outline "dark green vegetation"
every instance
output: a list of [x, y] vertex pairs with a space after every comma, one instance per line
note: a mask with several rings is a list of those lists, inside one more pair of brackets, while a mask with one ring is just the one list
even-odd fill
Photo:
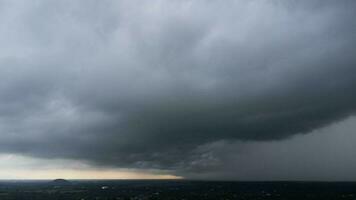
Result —
[[227, 200], [230, 199], [252, 200], [261, 199], [277, 200], [288, 199], [296, 200], [315, 199], [321, 199], [325, 200], [330, 199], [356, 199], [356, 183], [339, 182], [337, 183], [315, 182], [224, 182], [202, 181], [130, 181], [70, 181], [70, 184], [60, 185], [53, 185], [53, 182], [45, 181], [22, 181], [18, 182], [12, 181], [4, 181], [0, 182], [0, 199], [3, 200], [96, 200], [114, 200], [125, 199], [134, 200], [145, 199], [184, 200], [193, 199], [191, 200], [208, 199], [214, 200], [221, 199]]

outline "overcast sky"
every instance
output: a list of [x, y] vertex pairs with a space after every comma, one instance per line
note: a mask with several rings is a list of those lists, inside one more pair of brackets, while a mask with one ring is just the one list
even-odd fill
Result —
[[[356, 180], [356, 120], [354, 116], [356, 107], [356, 1], [308, 0], [269, 1], [265, 0], [234, 1], [188, 0], [63, 0], [59, 1], [51, 0], [0, 0], [0, 172], [0, 178], [35, 178], [36, 174], [24, 175], [36, 168], [38, 177], [51, 177], [58, 170], [67, 171], [66, 177], [72, 178], [93, 175], [97, 177], [150, 177], [177, 177], [205, 179], [267, 180]], [[84, 168], [89, 174], [82, 174]]]

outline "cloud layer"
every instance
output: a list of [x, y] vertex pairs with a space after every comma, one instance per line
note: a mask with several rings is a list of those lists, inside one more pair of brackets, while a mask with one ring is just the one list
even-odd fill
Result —
[[296, 134], [307, 133], [354, 114], [356, 106], [356, 95], [354, 91], [356, 84], [356, 40], [355, 3], [351, 1], [334, 2], [330, 1], [183, 1], [93, 1], [15, 1], [0, 1], [0, 139], [0, 153], [15, 153], [44, 158], [62, 158], [83, 160], [96, 165], [123, 167], [166, 169], [194, 172], [206, 163], [213, 168], [214, 158], [208, 155], [206, 148], [223, 141], [266, 141], [286, 139]]

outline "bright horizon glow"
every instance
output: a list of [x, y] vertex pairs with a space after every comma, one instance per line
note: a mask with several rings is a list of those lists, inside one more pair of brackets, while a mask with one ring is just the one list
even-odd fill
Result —
[[182, 177], [166, 174], [152, 174], [141, 172], [116, 171], [109, 170], [107, 171], [103, 171], [87, 170], [83, 171], [77, 170], [40, 170], [36, 171], [26, 170], [6, 170], [6, 172], [0, 172], [0, 179], [23, 180], [47, 180], [60, 178], [67, 179], [117, 179], [124, 179], [122, 180], [129, 179], [182, 179]]
[[1, 162], [0, 165], [0, 179], [7, 180], [44, 180], [61, 178], [66, 179], [182, 179], [182, 177], [169, 174], [169, 172], [165, 171], [140, 170], [126, 169], [98, 168], [92, 167], [79, 161], [65, 160], [59, 159], [47, 160], [11, 154], [2, 154], [0, 157]]

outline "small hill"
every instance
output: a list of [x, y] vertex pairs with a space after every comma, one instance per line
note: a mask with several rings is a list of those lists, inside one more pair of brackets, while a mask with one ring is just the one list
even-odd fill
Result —
[[71, 185], [71, 182], [64, 179], [56, 179], [52, 181], [49, 183], [56, 186], [64, 186]]

